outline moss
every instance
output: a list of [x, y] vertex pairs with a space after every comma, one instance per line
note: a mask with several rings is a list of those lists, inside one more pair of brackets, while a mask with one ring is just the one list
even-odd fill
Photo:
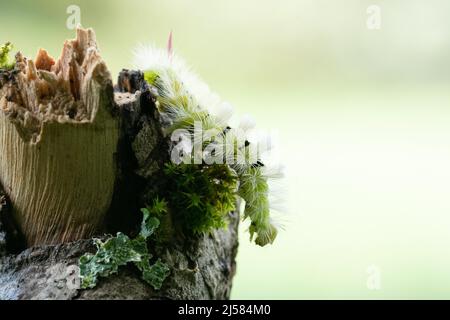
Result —
[[175, 221], [181, 226], [183, 230], [194, 234], [207, 233], [217, 228], [221, 228], [226, 226], [226, 218], [230, 211], [235, 210], [237, 179], [236, 175], [231, 171], [227, 165], [198, 165], [182, 164], [178, 165], [169, 163], [165, 167], [165, 173], [168, 178], [168, 187], [166, 191], [166, 196], [173, 211]]
[[169, 208], [168, 202], [164, 199], [155, 196], [151, 205], [150, 205], [145, 208], [141, 209], [143, 212], [147, 212], [150, 216], [155, 217], [160, 221], [160, 225], [155, 231], [154, 239], [156, 245], [163, 245], [167, 244], [172, 240], [173, 232], [173, 228], [172, 215], [168, 214]]
[[10, 52], [12, 51], [13, 45], [9, 42], [8, 42], [1, 46], [0, 47], [0, 69], [8, 69], [8, 70], [13, 68], [15, 63], [10, 59]]

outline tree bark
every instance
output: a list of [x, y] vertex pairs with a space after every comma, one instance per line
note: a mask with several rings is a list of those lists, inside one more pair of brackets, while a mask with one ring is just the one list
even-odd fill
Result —
[[[236, 268], [235, 258], [237, 253], [239, 213], [233, 211], [229, 215], [229, 226], [225, 229], [216, 230], [209, 235], [195, 236], [187, 236], [175, 231], [169, 234], [163, 245], [159, 244], [152, 247], [152, 253], [170, 266], [171, 272], [160, 290], [155, 290], [143, 281], [139, 272], [132, 266], [127, 266], [120, 269], [118, 274], [101, 279], [94, 289], [80, 290], [77, 272], [78, 258], [86, 252], [94, 252], [93, 239], [82, 239], [71, 242], [56, 242], [28, 247], [20, 227], [14, 216], [14, 205], [8, 197], [9, 192], [2, 191], [0, 193], [0, 299], [229, 299], [232, 281]], [[105, 233], [112, 234], [118, 231], [131, 234], [136, 230], [141, 218], [138, 210], [151, 202], [152, 198], [163, 184], [162, 167], [169, 160], [170, 140], [163, 135], [164, 120], [156, 109], [152, 89], [145, 83], [142, 72], [123, 70], [120, 74], [114, 94], [114, 100], [112, 114], [119, 119], [118, 143], [115, 155], [116, 167], [116, 175], [111, 204], [101, 226], [97, 228], [95, 235], [101, 238]]]
[[[41, 246], [29, 248], [17, 254], [5, 254], [5, 233], [0, 231], [0, 244], [3, 254], [0, 258], [0, 299], [54, 299], [63, 300], [86, 299], [138, 299], [142, 300], [153, 299], [228, 299], [236, 266], [235, 259], [237, 248], [237, 227], [238, 219], [237, 214], [233, 214], [229, 217], [231, 222], [228, 229], [218, 230], [209, 235], [174, 243], [158, 253], [159, 257], [169, 265], [171, 273], [160, 290], [156, 291], [143, 281], [138, 271], [129, 265], [119, 269], [119, 273], [106, 278], [101, 278], [98, 285], [94, 289], [83, 290], [79, 289], [78, 268], [78, 259], [82, 254], [94, 250], [91, 239], [81, 240], [65, 244]], [[2, 215], [7, 213], [7, 207], [3, 205], [1, 211]]]

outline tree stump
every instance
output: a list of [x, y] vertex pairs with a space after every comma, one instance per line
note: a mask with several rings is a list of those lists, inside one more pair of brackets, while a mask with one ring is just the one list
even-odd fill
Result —
[[[155, 245], [153, 254], [169, 265], [171, 272], [160, 290], [155, 290], [142, 280], [138, 271], [132, 265], [121, 268], [118, 274], [101, 279], [94, 289], [80, 290], [77, 265], [80, 255], [94, 250], [92, 236], [100, 237], [117, 232], [132, 233], [140, 221], [139, 210], [151, 201], [153, 196], [163, 184], [162, 166], [170, 160], [171, 141], [162, 134], [164, 122], [156, 108], [152, 90], [144, 80], [141, 71], [122, 70], [114, 91], [109, 73], [99, 55], [93, 30], [78, 30], [77, 39], [66, 42], [61, 59], [56, 62], [41, 50], [35, 63], [18, 56], [23, 70], [0, 72], [0, 100], [3, 104], [0, 113], [0, 139], [5, 147], [0, 158], [0, 179], [3, 185], [0, 195], [0, 299], [228, 299], [236, 266], [235, 260], [238, 244], [239, 213], [230, 211], [228, 227], [205, 235], [186, 235], [175, 232], [171, 233], [162, 245]], [[10, 161], [17, 161], [12, 169]]]

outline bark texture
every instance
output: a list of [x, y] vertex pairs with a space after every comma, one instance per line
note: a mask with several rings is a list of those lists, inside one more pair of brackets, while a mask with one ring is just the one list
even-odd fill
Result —
[[92, 240], [83, 240], [59, 245], [34, 247], [27, 249], [16, 255], [8, 254], [0, 257], [0, 299], [56, 299], [61, 300], [84, 299], [223, 299], [229, 298], [232, 278], [235, 270], [235, 257], [237, 249], [237, 215], [233, 214], [230, 218], [232, 222], [227, 230], [219, 230], [210, 235], [173, 244], [158, 255], [171, 267], [171, 274], [159, 291], [154, 290], [142, 280], [138, 271], [132, 267], [122, 267], [118, 274], [101, 279], [97, 287], [87, 290], [80, 290], [79, 285], [77, 264], [79, 256], [93, 249]]
[[[139, 272], [132, 266], [121, 268], [118, 274], [107, 278], [101, 278], [96, 288], [87, 290], [78, 290], [76, 273], [78, 258], [87, 251], [94, 250], [91, 239], [56, 245], [38, 246], [13, 254], [12, 250], [20, 251], [14, 244], [20, 243], [20, 233], [14, 232], [14, 224], [9, 220], [11, 205], [5, 195], [0, 210], [0, 251], [3, 255], [0, 259], [0, 299], [225, 299], [229, 298], [236, 267], [235, 261], [238, 245], [238, 230], [239, 215], [236, 211], [229, 214], [229, 224], [226, 229], [218, 230], [209, 235], [197, 236], [186, 236], [176, 230], [169, 231], [162, 244], [151, 244], [152, 253], [169, 265], [171, 272], [160, 290], [155, 291], [142, 280]], [[112, 203], [105, 219], [105, 230], [111, 233], [118, 231], [133, 234], [141, 218], [138, 209], [146, 205], [163, 184], [164, 175], [162, 173], [163, 164], [169, 160], [170, 141], [163, 134], [164, 121], [156, 110], [152, 90], [146, 83], [141, 72], [125, 70], [120, 73], [115, 95], [115, 112], [120, 120], [119, 140], [117, 150], [117, 175]]]

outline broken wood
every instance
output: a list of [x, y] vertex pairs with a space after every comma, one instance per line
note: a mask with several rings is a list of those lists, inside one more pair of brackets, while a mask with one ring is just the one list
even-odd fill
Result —
[[111, 203], [116, 173], [115, 155], [118, 139], [119, 123], [117, 117], [113, 116], [113, 90], [111, 76], [99, 54], [93, 30], [78, 30], [76, 39], [65, 42], [61, 57], [56, 63], [44, 50], [40, 50], [34, 62], [18, 54], [16, 58], [16, 69], [2, 85], [0, 92], [0, 181], [12, 203], [14, 217], [29, 246], [62, 243], [92, 236], [99, 228]]

